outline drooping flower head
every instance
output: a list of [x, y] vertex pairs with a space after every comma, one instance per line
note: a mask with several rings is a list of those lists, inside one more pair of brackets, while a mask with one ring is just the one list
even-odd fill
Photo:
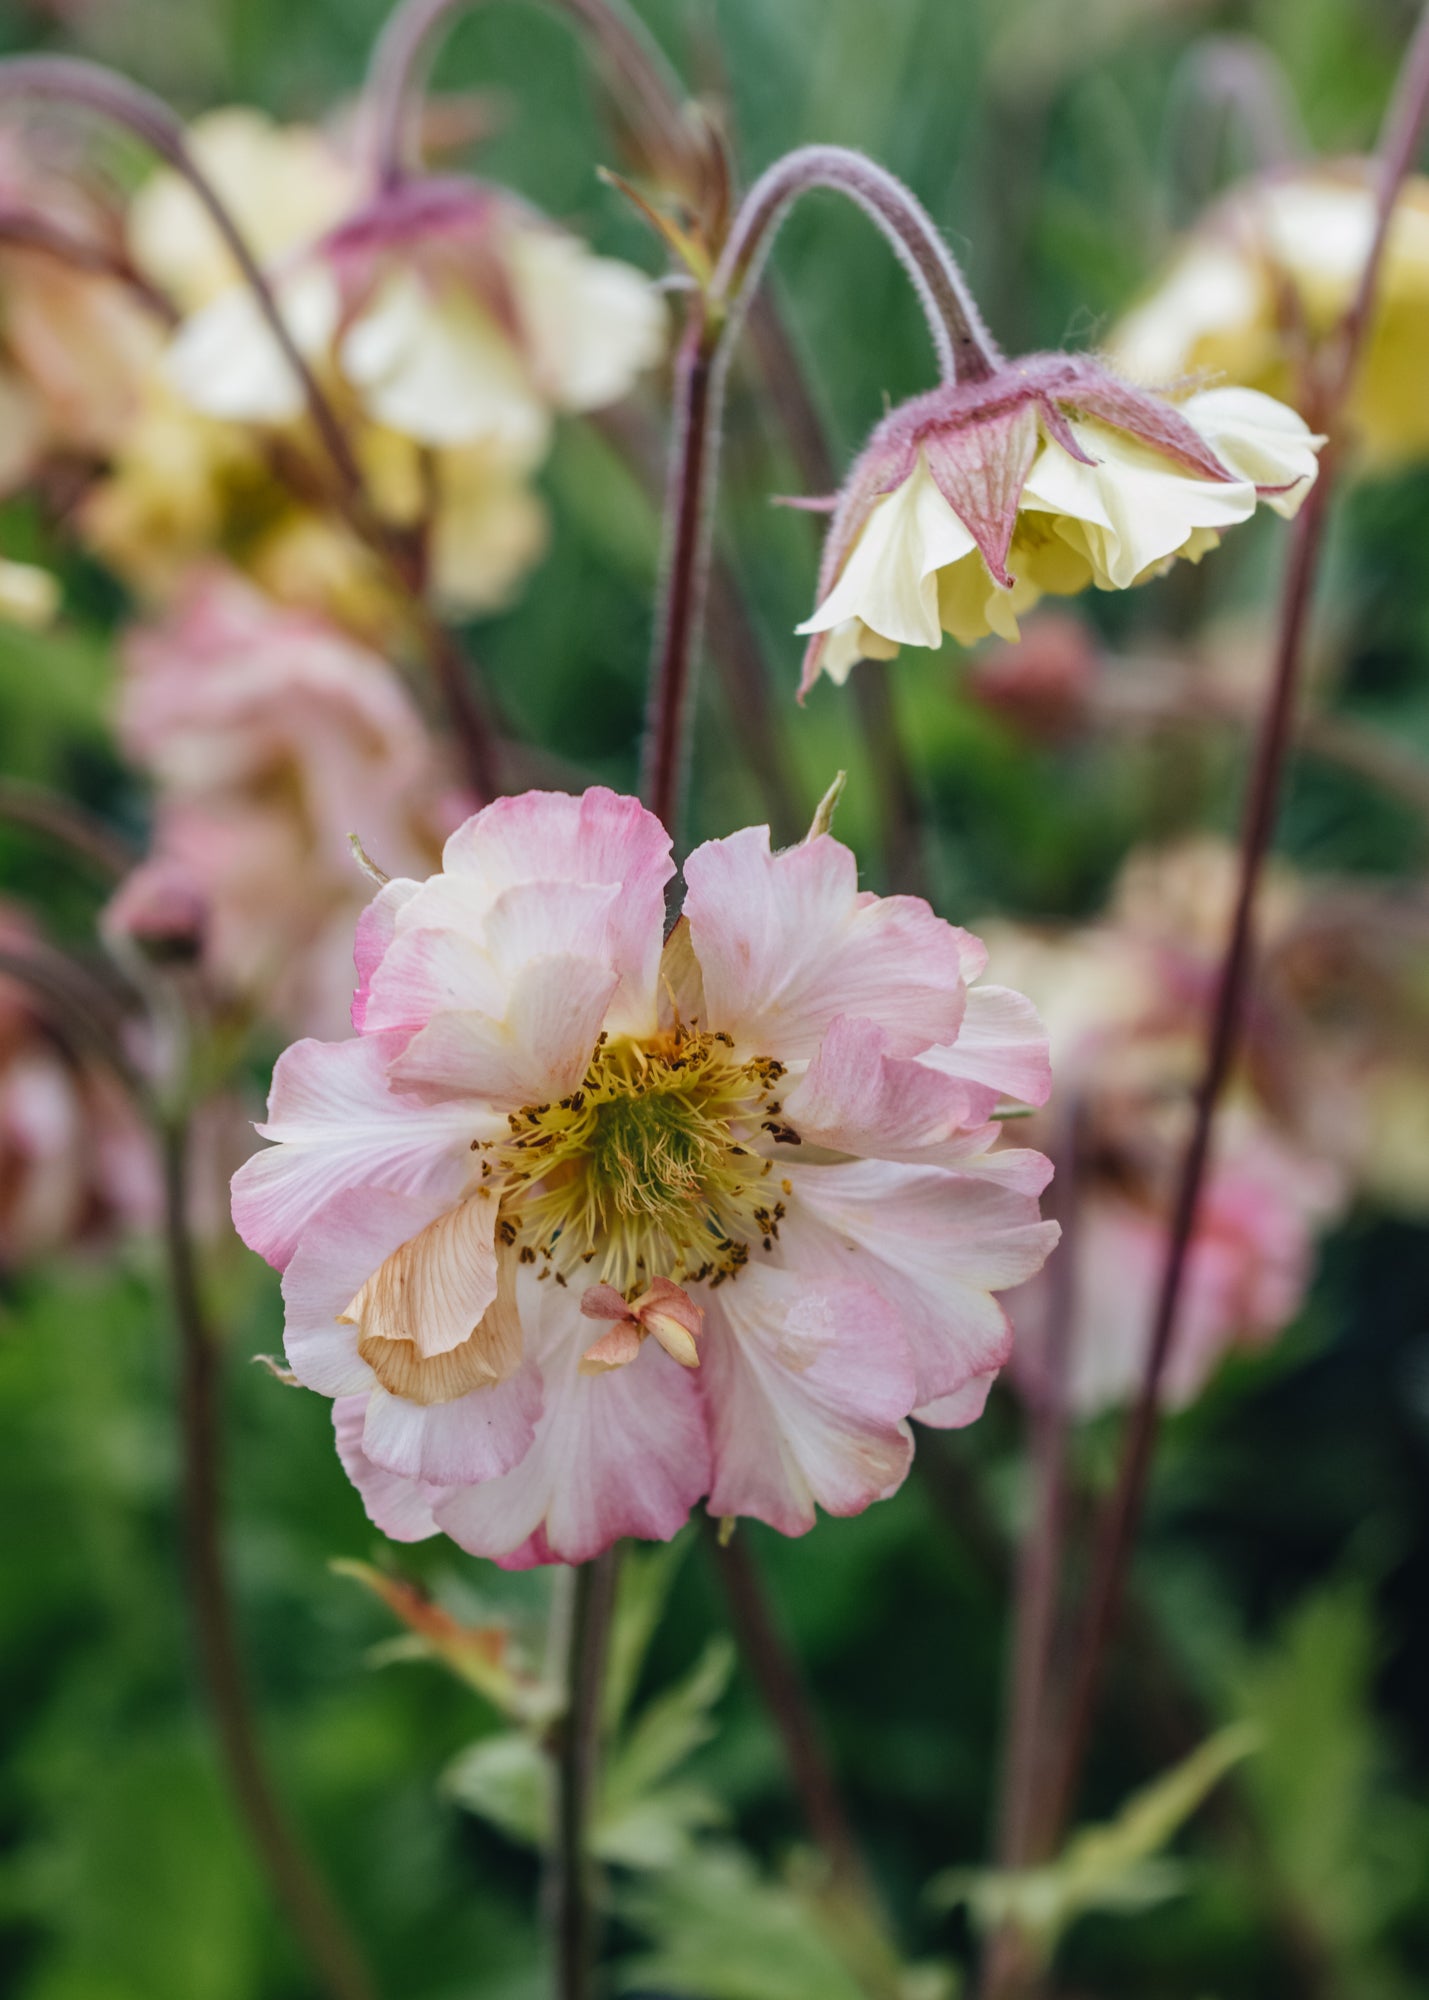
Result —
[[212, 570], [195, 575], [172, 617], [130, 635], [119, 725], [126, 753], [155, 780], [156, 810], [152, 857], [125, 886], [113, 920], [145, 936], [187, 901], [189, 933], [201, 939], [204, 966], [220, 996], [261, 1003], [290, 1028], [340, 1032], [349, 1007], [352, 928], [367, 889], [349, 846], [354, 833], [390, 868], [428, 866], [463, 809], [408, 693], [385, 661], [321, 620], [277, 607], [231, 574]]
[[579, 797], [534, 793], [498, 801], [456, 831], [431, 879], [392, 881], [358, 926], [354, 1040], [298, 1043], [278, 1063], [265, 1135], [276, 1142], [236, 1176], [233, 1209], [241, 1235], [284, 1273], [288, 1356], [301, 1381], [333, 1398], [340, 1449], [377, 1525], [401, 1539], [445, 1531], [470, 1550], [512, 1565], [587, 1558], [623, 1534], [668, 1538], [702, 1495], [717, 1515], [753, 1514], [792, 1534], [811, 1526], [815, 1508], [854, 1513], [899, 1485], [912, 1452], [908, 1416], [943, 1426], [971, 1421], [1008, 1353], [1007, 1323], [993, 1293], [1032, 1274], [1056, 1238], [1036, 1209], [1048, 1166], [1037, 1153], [997, 1147], [999, 1100], [1042, 1101], [1049, 1083], [1043, 1031], [1020, 995], [979, 985], [984, 950], [917, 900], [860, 893], [852, 853], [826, 834], [776, 855], [763, 828], [704, 845], [687, 861], [685, 914], [664, 940], [670, 838], [638, 803], [598, 789]]
[[[1140, 382], [1165, 381], [1206, 370], [1273, 395], [1304, 411], [1305, 365], [1339, 324], [1352, 302], [1376, 231], [1378, 169], [1368, 160], [1350, 160], [1265, 174], [1232, 190], [1199, 220], [1153, 291], [1113, 328], [1108, 345], [1115, 364]], [[1368, 460], [1383, 467], [1416, 459], [1429, 449], [1429, 404], [1421, 358], [1429, 338], [1429, 180], [1413, 175], [1401, 185], [1389, 231], [1365, 352], [1350, 390], [1346, 420]]]
[[1047, 353], [1000, 365], [985, 379], [943, 386], [894, 409], [877, 427], [837, 498], [822, 560], [818, 609], [798, 630], [810, 635], [800, 693], [824, 673], [841, 683], [859, 658], [892, 658], [904, 644], [937, 648], [945, 631], [966, 646], [991, 633], [1015, 639], [1018, 617], [1044, 596], [1130, 587], [1215, 547], [1224, 529], [1248, 518], [1262, 499], [1285, 516], [1295, 513], [1314, 479], [1318, 444], [1298, 415], [1265, 395], [1238, 388], [1201, 389], [1177, 397], [1136, 388], [1089, 357]]

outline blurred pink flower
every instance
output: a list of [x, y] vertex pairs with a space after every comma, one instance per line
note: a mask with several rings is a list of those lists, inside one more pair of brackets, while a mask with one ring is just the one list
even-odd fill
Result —
[[[118, 1083], [54, 1033], [23, 984], [0, 974], [0, 1273], [64, 1249], [104, 1238], [118, 1226], [151, 1226], [158, 1213], [157, 1169], [147, 1135]], [[0, 950], [21, 955], [34, 946], [34, 929], [22, 913], [0, 905]]]
[[427, 869], [464, 808], [444, 778], [418, 711], [391, 667], [318, 617], [279, 608], [227, 572], [209, 571], [196, 578], [172, 618], [130, 636], [120, 707], [120, 733], [125, 750], [157, 789], [153, 854], [111, 907], [110, 922], [142, 933], [182, 912], [183, 926], [202, 939], [203, 963], [220, 995], [255, 1005], [293, 1029], [339, 1033], [346, 1020], [352, 988], [351, 929], [369, 891], [350, 847], [352, 834], [387, 872]]
[[[1015, 1374], [1035, 1394], [1046, 1382], [1046, 1348], [1058, 1286], [1072, 1285], [1067, 1386], [1072, 1407], [1083, 1416], [1135, 1397], [1169, 1238], [1170, 1207], [1186, 1138], [1220, 939], [1218, 853], [1197, 842], [1159, 856], [1136, 856], [1127, 866], [1108, 921], [1058, 935], [1005, 926], [988, 933], [1000, 964], [1042, 1009], [1049, 1029], [1065, 1146], [1075, 1118], [1077, 1166], [1063, 1177], [1076, 1219], [1056, 1266], [1019, 1290], [1008, 1303], [1017, 1337]], [[1343, 1201], [1341, 1174], [1282, 1125], [1245, 1066], [1220, 1116], [1190, 1255], [1164, 1400], [1178, 1406], [1196, 1396], [1229, 1350], [1273, 1339], [1295, 1316], [1313, 1271], [1315, 1237]], [[1058, 1144], [1044, 1116], [1030, 1136], [1051, 1148]], [[1281, 883], [1273, 876], [1266, 899], [1272, 913], [1282, 898]]]
[[[1162, 1401], [1179, 1408], [1196, 1398], [1230, 1350], [1269, 1344], [1295, 1318], [1313, 1271], [1315, 1227], [1333, 1207], [1336, 1183], [1332, 1169], [1293, 1151], [1255, 1122], [1231, 1120], [1206, 1181], [1188, 1260], [1171, 1357], [1163, 1382]], [[1056, 1277], [1045, 1273], [1018, 1291], [1010, 1303], [1016, 1334], [1016, 1377], [1034, 1393], [1045, 1384], [1046, 1348], [1056, 1283], [1071, 1280], [1073, 1294], [1067, 1385], [1069, 1405], [1081, 1417], [1134, 1400], [1141, 1382], [1168, 1243], [1167, 1207], [1137, 1190], [1117, 1187], [1112, 1176], [1095, 1176], [1080, 1200], [1063, 1254], [1068, 1267]]]
[[451, 836], [439, 874], [384, 887], [358, 925], [355, 1041], [298, 1043], [278, 1062], [265, 1136], [277, 1142], [236, 1175], [233, 1212], [243, 1238], [284, 1273], [288, 1356], [301, 1381], [334, 1399], [339, 1448], [376, 1524], [399, 1539], [442, 1532], [508, 1566], [587, 1559], [622, 1535], [669, 1538], [703, 1495], [715, 1515], [753, 1514], [791, 1535], [811, 1527], [817, 1506], [850, 1515], [899, 1486], [912, 1453], [908, 1416], [946, 1427], [974, 1420], [1009, 1349], [1007, 1319], [992, 1294], [1033, 1274], [1058, 1233], [1037, 1215], [1048, 1164], [1035, 1152], [996, 1149], [998, 1100], [1043, 1101], [1050, 1085], [1044, 1034], [1029, 1003], [1006, 989], [976, 985], [986, 952], [917, 899], [860, 894], [853, 854], [827, 835], [774, 855], [764, 828], [705, 844], [686, 862], [686, 911], [662, 946], [671, 841], [636, 801], [597, 788], [578, 798], [537, 792], [497, 801]]

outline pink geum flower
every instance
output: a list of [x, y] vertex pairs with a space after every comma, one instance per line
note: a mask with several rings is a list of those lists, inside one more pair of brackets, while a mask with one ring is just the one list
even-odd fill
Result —
[[264, 1135], [275, 1142], [236, 1175], [233, 1212], [241, 1236], [284, 1274], [287, 1355], [301, 1381], [334, 1399], [339, 1448], [377, 1526], [400, 1540], [440, 1532], [508, 1566], [588, 1559], [623, 1535], [669, 1538], [702, 1496], [717, 1516], [751, 1514], [792, 1535], [810, 1528], [817, 1508], [852, 1515], [900, 1485], [912, 1454], [909, 1415], [942, 1427], [972, 1421], [1009, 1352], [1008, 1322], [993, 1293], [1032, 1275], [1058, 1235], [1037, 1213], [1048, 1164], [1035, 1152], [997, 1148], [999, 1101], [1043, 1102], [1050, 1086], [1045, 1038], [1031, 1006], [1014, 992], [978, 985], [984, 948], [915, 899], [859, 893], [854, 855], [827, 834], [775, 855], [764, 827], [705, 844], [685, 864], [685, 913], [664, 941], [665, 887], [675, 873], [668, 834], [636, 801], [596, 788], [579, 797], [534, 792], [497, 801], [456, 830], [432, 878], [390, 882], [358, 925], [354, 1041], [297, 1043], [278, 1062]]
[[890, 659], [905, 645], [938, 648], [946, 632], [966, 646], [989, 634], [1016, 639], [1018, 617], [1045, 595], [1130, 587], [1164, 572], [1177, 559], [1197, 561], [1263, 500], [1282, 515], [1294, 515], [1313, 483], [1321, 443], [1294, 411], [1259, 391], [1224, 386], [1159, 393], [1134, 386], [1089, 356], [1042, 353], [999, 365], [988, 378], [942, 386], [895, 409], [878, 425], [836, 499], [820, 571], [818, 608], [798, 629], [809, 636], [800, 695], [823, 673], [841, 683], [860, 658]]
[[294, 1031], [342, 1032], [351, 996], [351, 929], [370, 891], [350, 849], [353, 834], [388, 873], [433, 865], [443, 835], [463, 815], [413, 701], [387, 662], [317, 616], [280, 608], [229, 573], [214, 569], [196, 577], [171, 618], [132, 634], [126, 649], [119, 730], [126, 753], [156, 784], [153, 857], [126, 885], [112, 920], [144, 937], [182, 905], [190, 934], [202, 941], [203, 965], [220, 997], [256, 1005]]

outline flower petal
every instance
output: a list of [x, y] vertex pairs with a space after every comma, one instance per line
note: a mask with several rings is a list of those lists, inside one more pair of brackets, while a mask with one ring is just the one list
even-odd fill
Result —
[[[460, 1196], [469, 1175], [471, 1140], [487, 1135], [490, 1119], [480, 1106], [458, 1102], [427, 1103], [389, 1085], [387, 1067], [402, 1045], [401, 1038], [374, 1035], [343, 1043], [299, 1042], [286, 1051], [275, 1066], [267, 1123], [256, 1128], [261, 1136], [280, 1143], [251, 1157], [234, 1177], [232, 1197], [234, 1224], [244, 1241], [281, 1271], [286, 1267], [309, 1221], [339, 1193], [357, 1187], [385, 1188], [432, 1201], [434, 1214]], [[355, 1274], [358, 1285], [375, 1265]]]
[[379, 1467], [366, 1456], [362, 1442], [368, 1403], [367, 1395], [341, 1397], [333, 1403], [333, 1422], [338, 1455], [349, 1479], [359, 1493], [368, 1517], [383, 1535], [394, 1541], [408, 1543], [426, 1539], [440, 1532], [431, 1510], [451, 1489], [439, 1484], [408, 1479]]
[[975, 538], [940, 491], [921, 451], [912, 472], [897, 488], [874, 503], [834, 585], [809, 619], [795, 629], [802, 634], [824, 633], [855, 619], [886, 640], [937, 649], [942, 642], [937, 596], [936, 572], [976, 549]]
[[1196, 476], [1103, 423], [1072, 422], [1073, 435], [1096, 463], [1081, 464], [1053, 440], [1047, 443], [1028, 476], [1023, 495], [1024, 508], [1058, 516], [1058, 531], [1088, 552], [1102, 588], [1128, 588], [1176, 554], [1198, 529], [1220, 529], [1248, 518], [1255, 510], [1256, 492], [1250, 481], [1222, 482]]
[[548, 1561], [584, 1562], [626, 1535], [666, 1541], [677, 1532], [708, 1484], [709, 1451], [697, 1377], [677, 1365], [651, 1340], [631, 1364], [591, 1377], [579, 1373], [591, 1330], [572, 1293], [522, 1271], [518, 1295], [528, 1349], [542, 1372], [545, 1402], [532, 1447], [513, 1471], [449, 1497], [436, 1510], [440, 1527], [467, 1550], [515, 1568]]
[[753, 1515], [791, 1536], [814, 1526], [816, 1505], [835, 1515], [853, 1515], [900, 1486], [911, 1459], [912, 1441], [904, 1421], [916, 1397], [915, 1374], [892, 1307], [869, 1287], [759, 1265], [744, 1270], [735, 1282], [711, 1294], [700, 1380], [708, 1397], [714, 1464], [708, 1511], [717, 1515]]
[[[264, 423], [285, 423], [300, 417], [305, 407], [304, 389], [249, 289], [238, 285], [192, 316], [177, 332], [164, 359], [164, 372], [175, 391], [190, 407], [214, 418]], [[336, 329], [339, 307], [337, 289], [326, 267], [314, 261], [301, 266], [277, 284], [276, 295], [282, 317], [299, 351], [307, 357], [321, 353]]]
[[[343, 1318], [356, 1327], [360, 1344], [375, 1340], [408, 1344], [425, 1360], [466, 1345], [497, 1295], [496, 1201], [482, 1186], [409, 1237], [374, 1270], [344, 1307]], [[484, 1351], [492, 1384], [511, 1374], [520, 1361], [519, 1330], [514, 1353], [508, 1341]]]
[[1045, 1104], [1051, 1092], [1052, 1078], [1048, 1034], [1035, 1007], [1024, 995], [1009, 988], [977, 985], [969, 989], [965, 1013], [955, 1042], [925, 1050], [920, 1058], [923, 1065], [966, 1084], [987, 1086], [998, 1095], [1033, 1107]]
[[390, 1071], [395, 1085], [468, 1093], [497, 1106], [512, 1109], [555, 1101], [573, 1092], [584, 1077], [617, 986], [618, 974], [602, 961], [568, 956], [554, 956], [533, 961], [512, 981], [503, 1018], [474, 1011], [437, 1013], [393, 1059]]
[[793, 1187], [780, 1237], [783, 1259], [791, 1273], [830, 1273], [873, 1286], [886, 1301], [912, 1353], [917, 1381], [910, 1408], [959, 1393], [974, 1379], [1004, 1366], [1011, 1348], [1007, 1316], [992, 1294], [1020, 1283], [1039, 1269], [1060, 1234], [1056, 1223], [1039, 1221], [1035, 1199], [991, 1181], [938, 1168], [862, 1162], [785, 1169]]
[[1298, 511], [1318, 475], [1318, 451], [1326, 438], [1313, 433], [1297, 413], [1270, 396], [1247, 388], [1221, 387], [1196, 393], [1180, 406], [1183, 415], [1205, 438], [1228, 469], [1262, 489], [1276, 489], [1262, 495], [1268, 505], [1288, 519]]
[[730, 1033], [738, 1043], [788, 1063], [811, 1059], [836, 1016], [873, 1020], [888, 1032], [890, 1052], [908, 1055], [955, 1038], [964, 1010], [963, 979], [982, 964], [978, 941], [941, 920], [919, 898], [859, 896], [854, 856], [827, 834], [771, 855], [768, 828], [750, 828], [698, 848], [684, 865], [691, 939], [702, 973], [709, 1028]]
[[408, 270], [387, 280], [352, 324], [339, 347], [339, 364], [350, 382], [361, 392], [370, 415], [382, 425], [431, 446], [450, 447], [494, 439], [522, 447], [544, 439], [550, 420], [516, 348], [475, 298], [453, 283], [429, 287]]
[[616, 883], [622, 892], [612, 912], [608, 951], [622, 982], [612, 1011], [611, 1030], [635, 1034], [654, 1030], [657, 976], [664, 931], [664, 889], [675, 872], [669, 835], [656, 817], [634, 800], [595, 786], [579, 796], [535, 791], [497, 800], [458, 829], [447, 842], [442, 864], [447, 877], [462, 877], [489, 906], [503, 890], [528, 882]]

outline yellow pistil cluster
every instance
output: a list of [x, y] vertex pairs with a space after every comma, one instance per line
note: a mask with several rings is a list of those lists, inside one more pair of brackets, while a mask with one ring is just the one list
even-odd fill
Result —
[[677, 1028], [651, 1042], [601, 1040], [582, 1085], [561, 1102], [531, 1107], [510, 1117], [511, 1137], [485, 1150], [481, 1173], [500, 1187], [499, 1240], [519, 1245], [522, 1262], [542, 1262], [558, 1284], [581, 1272], [624, 1293], [656, 1275], [684, 1284], [731, 1279], [748, 1260], [752, 1242], [771, 1249], [785, 1206], [768, 1187], [773, 1165], [760, 1143], [798, 1144], [797, 1136], [781, 1123], [776, 1089], [784, 1067], [772, 1059], [735, 1060], [729, 1036]]

